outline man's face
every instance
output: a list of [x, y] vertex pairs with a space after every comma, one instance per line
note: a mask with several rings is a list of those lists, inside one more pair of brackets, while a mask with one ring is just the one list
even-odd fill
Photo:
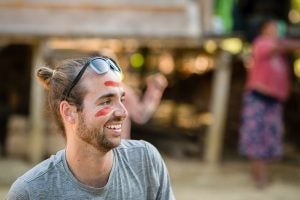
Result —
[[119, 76], [110, 70], [109, 72], [103, 75], [98, 75], [94, 73], [89, 73], [89, 76], [84, 77], [83, 83], [88, 92], [84, 98], [83, 103], [83, 110], [79, 113], [77, 131], [77, 137], [101, 151], [108, 151], [116, 147], [120, 144], [121, 139], [122, 125], [124, 120], [127, 116], [127, 112], [123, 104], [125, 98], [125, 94], [121, 84]]

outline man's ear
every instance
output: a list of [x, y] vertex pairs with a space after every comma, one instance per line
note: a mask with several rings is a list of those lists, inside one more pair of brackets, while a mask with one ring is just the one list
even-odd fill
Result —
[[71, 123], [75, 123], [76, 108], [76, 106], [72, 105], [71, 105], [66, 101], [62, 101], [60, 104], [60, 113], [62, 117], [64, 122]]

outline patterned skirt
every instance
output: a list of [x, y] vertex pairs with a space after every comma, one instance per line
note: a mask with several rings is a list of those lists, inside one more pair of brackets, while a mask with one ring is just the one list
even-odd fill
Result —
[[246, 156], [251, 159], [259, 159], [270, 160], [279, 159], [282, 155], [283, 119], [282, 121], [283, 113], [283, 103], [273, 98], [259, 93], [254, 91], [247, 91], [244, 95], [243, 104], [241, 124], [240, 131], [239, 146], [239, 150], [240, 154]]

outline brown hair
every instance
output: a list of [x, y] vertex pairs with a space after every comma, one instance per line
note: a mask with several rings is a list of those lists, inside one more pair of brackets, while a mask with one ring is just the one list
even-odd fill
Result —
[[[48, 67], [42, 67], [36, 70], [36, 76], [39, 81], [44, 87], [48, 92], [48, 100], [49, 106], [54, 118], [56, 121], [58, 126], [62, 131], [65, 137], [65, 131], [59, 108], [61, 102], [64, 99], [66, 91], [70, 86], [72, 81], [73, 81], [80, 70], [88, 60], [88, 58], [83, 58], [79, 59], [70, 59], [63, 61], [59, 64], [53, 69]], [[71, 92], [69, 96], [66, 100], [71, 104], [76, 106], [78, 111], [82, 111], [83, 107], [82, 106], [82, 102], [85, 95], [86, 91], [79, 82]]]

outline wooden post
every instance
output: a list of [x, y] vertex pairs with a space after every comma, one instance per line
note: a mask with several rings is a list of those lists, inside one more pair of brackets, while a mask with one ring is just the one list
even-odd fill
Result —
[[211, 107], [211, 111], [213, 118], [212, 123], [209, 128], [206, 136], [205, 147], [205, 161], [210, 164], [216, 164], [220, 161], [223, 144], [223, 136], [226, 118], [227, 109], [229, 92], [230, 87], [231, 69], [231, 54], [226, 51], [221, 51], [219, 57], [217, 61], [216, 68], [214, 73], [213, 86], [212, 90], [213, 90], [212, 100]]
[[36, 163], [42, 160], [44, 155], [45, 147], [45, 114], [44, 116], [45, 110], [45, 95], [43, 89], [43, 87], [38, 84], [35, 77], [35, 74], [37, 67], [43, 65], [43, 52], [44, 42], [42, 41], [37, 43], [34, 47], [32, 67], [31, 74], [31, 80], [30, 103], [30, 130], [29, 145], [28, 152], [29, 158], [32, 163]]
[[204, 33], [204, 35], [209, 34], [211, 34], [212, 30], [212, 27], [213, 11], [214, 2], [211, 0], [198, 0], [198, 4], [200, 8], [200, 12], [201, 20], [200, 18], [201, 23], [202, 33]]

